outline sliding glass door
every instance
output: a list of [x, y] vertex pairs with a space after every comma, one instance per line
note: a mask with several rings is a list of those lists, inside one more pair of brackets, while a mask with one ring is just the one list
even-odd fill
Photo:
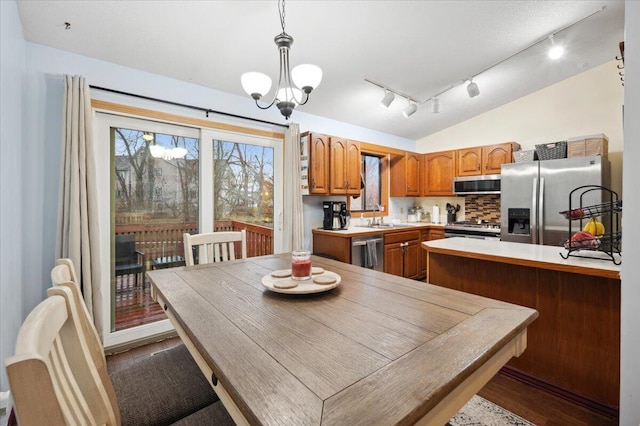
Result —
[[98, 169], [101, 205], [100, 214], [103, 265], [102, 282], [109, 284], [102, 286], [102, 332], [105, 346], [112, 346], [171, 330], [171, 326], [160, 307], [151, 298], [150, 285], [145, 276], [146, 271], [184, 265], [183, 234], [216, 231], [246, 229], [249, 257], [280, 252], [282, 223], [282, 140], [248, 134], [162, 123], [144, 119], [96, 113], [96, 132], [98, 143]]

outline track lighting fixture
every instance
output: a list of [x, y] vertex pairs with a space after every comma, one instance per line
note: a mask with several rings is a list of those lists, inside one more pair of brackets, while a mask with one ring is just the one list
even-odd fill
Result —
[[381, 105], [388, 108], [395, 98], [395, 94], [393, 92], [386, 90], [385, 89], [385, 94], [382, 100], [381, 101]]
[[407, 118], [416, 112], [418, 108], [416, 104], [410, 102], [412, 101], [408, 100], [408, 106], [404, 109], [403, 114], [405, 118]]
[[436, 97], [432, 99], [431, 108], [431, 112], [435, 114], [440, 112], [440, 102], [438, 98]]
[[397, 95], [407, 100], [409, 104], [403, 111], [403, 116], [408, 117], [415, 113], [420, 105], [431, 101], [430, 111], [435, 114], [440, 112], [440, 105], [439, 96], [455, 88], [465, 84], [469, 98], [474, 98], [480, 95], [479, 87], [473, 79], [493, 68], [498, 66], [512, 58], [540, 43], [544, 42], [548, 39], [552, 46], [548, 53], [550, 59], [556, 59], [562, 56], [564, 52], [563, 46], [555, 43], [554, 36], [604, 10], [607, 6], [602, 7], [583, 17], [545, 36], [534, 41], [530, 44], [518, 51], [502, 59], [471, 75], [466, 79], [456, 81], [432, 96], [422, 101], [384, 85], [365, 78], [364, 80], [369, 83], [384, 89], [385, 94], [381, 102], [382, 105], [388, 108]]
[[560, 45], [555, 43], [554, 37], [552, 34], [549, 38], [551, 45], [551, 47], [548, 52], [548, 56], [549, 58], [554, 60], [559, 58], [563, 55], [564, 51], [564, 48]]
[[467, 87], [468, 96], [471, 98], [477, 97], [480, 94], [478, 86], [471, 78]]

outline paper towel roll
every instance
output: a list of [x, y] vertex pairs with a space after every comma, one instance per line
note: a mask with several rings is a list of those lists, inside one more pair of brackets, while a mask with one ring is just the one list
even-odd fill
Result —
[[440, 223], [440, 210], [438, 205], [434, 205], [432, 209], [432, 217], [433, 223]]

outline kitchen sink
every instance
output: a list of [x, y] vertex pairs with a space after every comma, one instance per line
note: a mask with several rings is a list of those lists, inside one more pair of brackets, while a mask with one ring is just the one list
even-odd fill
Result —
[[406, 224], [376, 224], [374, 225], [369, 225], [366, 227], [377, 229], [390, 229], [404, 227], [409, 227], [412, 225]]

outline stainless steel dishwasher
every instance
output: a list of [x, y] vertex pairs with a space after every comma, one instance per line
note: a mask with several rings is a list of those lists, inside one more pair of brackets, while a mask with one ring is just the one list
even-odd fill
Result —
[[[365, 267], [379, 271], [384, 272], [384, 238], [382, 234], [359, 237], [352, 237], [351, 263], [358, 266]], [[368, 256], [369, 253], [373, 254], [374, 251], [376, 256]]]

